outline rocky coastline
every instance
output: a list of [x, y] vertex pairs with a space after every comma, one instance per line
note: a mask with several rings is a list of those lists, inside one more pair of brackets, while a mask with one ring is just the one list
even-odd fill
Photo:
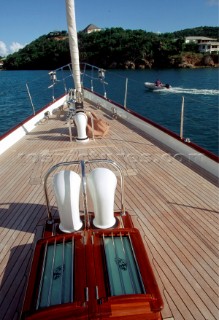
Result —
[[195, 53], [187, 53], [182, 55], [176, 56], [172, 56], [165, 60], [152, 58], [150, 59], [139, 59], [135, 61], [128, 60], [121, 63], [113, 62], [105, 68], [114, 69], [130, 69], [134, 70], [138, 69], [145, 70], [143, 69], [166, 68], [180, 68], [184, 69], [189, 68], [187, 69], [202, 68], [219, 68], [219, 55], [206, 55]]

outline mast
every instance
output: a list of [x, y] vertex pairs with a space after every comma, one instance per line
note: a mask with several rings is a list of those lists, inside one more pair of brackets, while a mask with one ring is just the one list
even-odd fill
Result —
[[70, 50], [74, 81], [75, 87], [74, 94], [75, 108], [78, 111], [74, 115], [74, 120], [76, 125], [77, 131], [77, 136], [76, 141], [81, 143], [85, 143], [89, 141], [86, 131], [87, 121], [87, 116], [83, 106], [83, 98], [80, 75], [79, 51], [78, 46], [78, 40], [77, 35], [76, 24], [75, 11], [74, 0], [66, 0], [66, 11], [68, 27], [69, 41]]
[[76, 26], [75, 9], [74, 0], [66, 0], [66, 12], [68, 28], [69, 40], [69, 44], [73, 71], [73, 75], [75, 86], [76, 92], [76, 96], [78, 95], [80, 96], [82, 92], [80, 77], [80, 70], [79, 57], [78, 42]]

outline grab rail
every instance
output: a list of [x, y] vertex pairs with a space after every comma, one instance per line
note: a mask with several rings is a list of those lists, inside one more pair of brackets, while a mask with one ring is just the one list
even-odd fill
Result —
[[44, 180], [44, 191], [46, 203], [48, 220], [47, 221], [48, 225], [53, 223], [53, 219], [52, 214], [50, 209], [50, 205], [48, 193], [48, 184], [47, 186], [48, 179], [52, 172], [53, 172], [58, 168], [63, 166], [78, 165], [80, 166], [82, 178], [82, 191], [83, 195], [85, 223], [85, 227], [89, 228], [90, 224], [89, 216], [88, 211], [87, 198], [86, 177], [86, 165], [91, 164], [103, 163], [112, 165], [116, 169], [120, 176], [121, 201], [121, 214], [124, 215], [125, 213], [125, 206], [124, 201], [125, 203], [124, 190], [124, 179], [122, 171], [119, 165], [115, 162], [109, 159], [94, 159], [90, 160], [82, 160], [65, 162], [61, 162], [53, 166], [49, 169], [45, 175]]

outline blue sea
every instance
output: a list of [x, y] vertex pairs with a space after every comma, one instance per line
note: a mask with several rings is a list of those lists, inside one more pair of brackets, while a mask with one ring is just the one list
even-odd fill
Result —
[[[123, 105], [126, 99], [126, 107], [131, 109], [173, 131], [178, 134], [180, 133], [180, 120], [182, 101], [184, 97], [184, 123], [183, 136], [193, 142], [219, 156], [219, 76], [218, 69], [214, 68], [203, 68], [198, 69], [178, 69], [156, 70], [106, 70], [104, 82], [100, 80], [96, 71], [89, 70], [85, 72], [82, 78], [85, 87], [92, 88], [102, 94], [106, 93], [106, 97]], [[67, 74], [67, 71], [60, 71], [57, 75], [57, 81], [53, 87], [47, 71], [44, 70], [40, 71], [0, 71], [0, 135], [5, 133], [27, 117], [50, 101], [52, 97], [57, 97], [63, 93], [63, 89], [71, 87], [71, 76]], [[163, 83], [167, 83], [171, 85], [171, 90], [160, 91], [152, 92], [145, 88], [144, 82], [153, 82], [159, 78]], [[27, 83], [32, 99], [32, 105], [31, 103], [28, 94], [26, 85]], [[127, 95], [125, 99], [125, 91], [127, 83]], [[64, 84], [62, 80], [65, 79]]]

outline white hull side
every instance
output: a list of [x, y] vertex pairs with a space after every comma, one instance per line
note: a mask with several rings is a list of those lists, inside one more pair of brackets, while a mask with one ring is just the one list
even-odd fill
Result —
[[3, 153], [17, 142], [28, 133], [33, 130], [40, 121], [44, 118], [45, 112], [49, 112], [52, 113], [52, 111], [62, 105], [63, 105], [66, 100], [66, 96], [64, 96], [53, 103], [33, 117], [29, 120], [25, 122], [24, 122], [18, 127], [10, 133], [3, 138], [0, 142], [0, 155], [3, 154]]
[[130, 113], [115, 105], [111, 102], [105, 99], [98, 96], [91, 92], [85, 90], [84, 93], [85, 98], [106, 109], [111, 113], [113, 107], [118, 117], [124, 119], [134, 125], [141, 130], [173, 150], [175, 153], [174, 158], [180, 161], [183, 158], [185, 158], [199, 166], [204, 169], [208, 172], [217, 177], [219, 177], [219, 172], [218, 163], [210, 158], [203, 154], [198, 152], [187, 144], [178, 140], [150, 124], [136, 117]]

